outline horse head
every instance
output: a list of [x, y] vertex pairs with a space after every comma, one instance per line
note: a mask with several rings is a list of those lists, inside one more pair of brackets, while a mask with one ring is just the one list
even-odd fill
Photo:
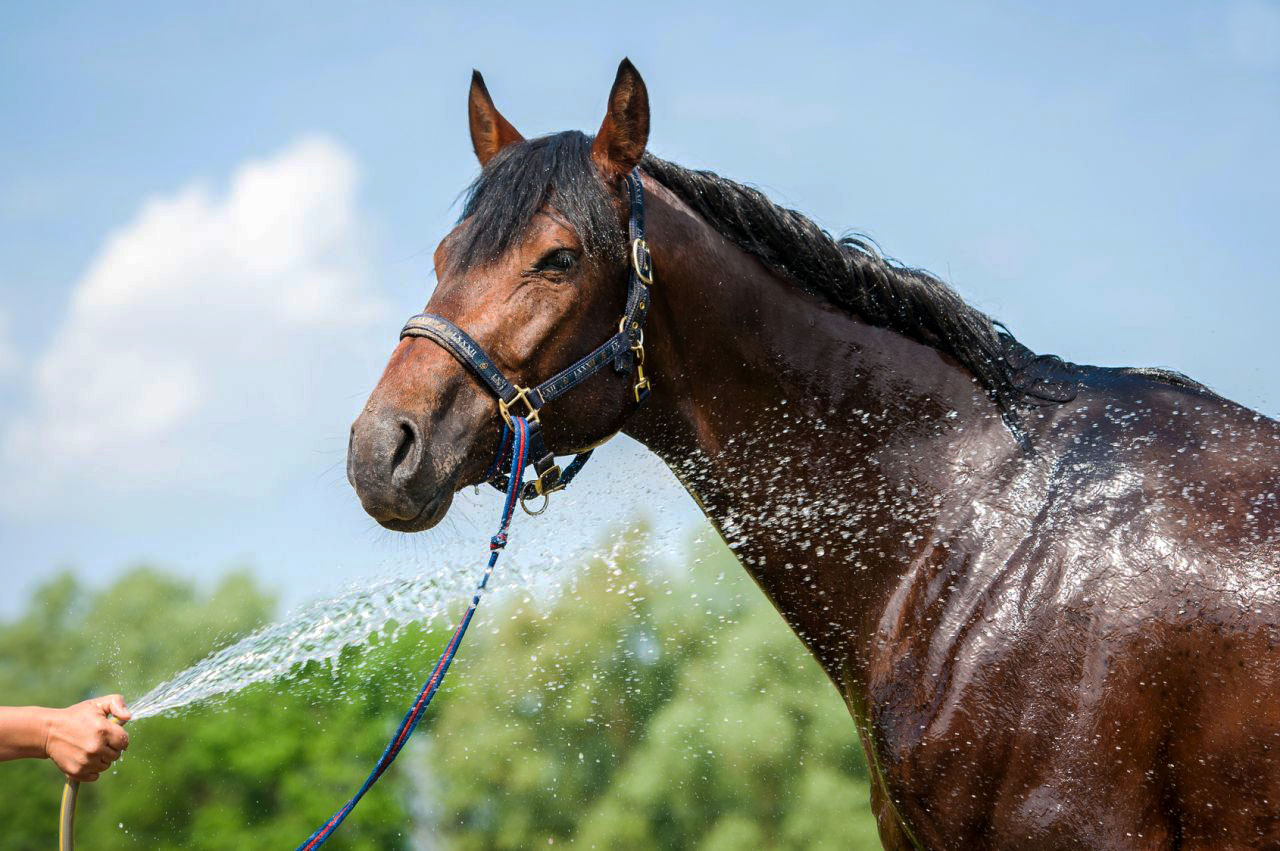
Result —
[[[437, 285], [425, 309], [461, 330], [515, 386], [531, 386], [570, 365], [617, 333], [628, 295], [627, 280], [632, 261], [626, 237], [629, 206], [624, 182], [644, 154], [649, 124], [648, 92], [635, 67], [624, 59], [611, 90], [604, 120], [594, 138], [574, 130], [526, 140], [495, 106], [479, 73], [474, 73], [469, 94], [469, 134], [482, 171], [468, 191], [460, 220], [434, 251]], [[382, 376], [351, 430], [347, 467], [349, 479], [367, 512], [386, 528], [409, 532], [431, 528], [444, 517], [458, 489], [483, 481], [496, 460], [506, 412], [475, 372], [435, 341], [406, 335], [394, 350]], [[548, 447], [559, 454], [583, 451], [617, 432], [638, 403], [629, 374], [605, 368], [583, 382], [568, 398], [547, 404], [543, 432]]]

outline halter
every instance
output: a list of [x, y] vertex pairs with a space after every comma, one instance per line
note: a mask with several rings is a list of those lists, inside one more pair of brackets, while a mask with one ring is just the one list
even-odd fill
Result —
[[[429, 312], [411, 317], [400, 336], [433, 339], [474, 372], [497, 397], [504, 424], [500, 448], [485, 479], [506, 493], [498, 532], [491, 538], [489, 561], [465, 611], [438, 662], [383, 753], [356, 794], [296, 850], [311, 851], [324, 844], [396, 758], [440, 686], [463, 639], [502, 550], [507, 544], [507, 535], [516, 502], [530, 515], [543, 512], [550, 493], [564, 489], [591, 456], [591, 450], [578, 454], [562, 473], [541, 437], [540, 408], [573, 388], [611, 362], [618, 373], [635, 371], [634, 398], [638, 405], [649, 396], [649, 383], [644, 374], [643, 324], [649, 304], [649, 287], [653, 282], [652, 260], [644, 238], [643, 191], [637, 170], [625, 177], [630, 197], [630, 263], [627, 302], [616, 333], [585, 357], [541, 384], [524, 388], [508, 380], [478, 344], [451, 321]], [[528, 509], [525, 503], [537, 495], [545, 500], [535, 512]], [[524, 468], [532, 463], [538, 478], [522, 482]], [[512, 410], [521, 403], [526, 410]]]
[[[523, 484], [519, 496], [521, 507], [530, 515], [544, 512], [551, 493], [565, 489], [590, 458], [592, 449], [579, 454], [562, 470], [544, 443], [539, 412], [549, 402], [568, 392], [612, 362], [614, 370], [623, 375], [635, 371], [634, 398], [638, 405], [648, 399], [650, 384], [644, 373], [643, 328], [650, 302], [649, 289], [654, 280], [652, 259], [645, 239], [643, 189], [637, 168], [625, 176], [630, 205], [628, 228], [630, 257], [626, 306], [615, 334], [583, 358], [536, 386], [521, 386], [508, 379], [478, 343], [452, 321], [436, 314], [424, 312], [409, 319], [399, 337], [419, 337], [433, 340], [471, 370], [497, 398], [504, 425], [499, 451], [485, 478], [495, 489], [506, 490], [512, 473], [519, 474], [522, 470], [512, 470], [511, 440], [515, 415], [526, 419], [529, 427], [527, 463], [533, 466], [537, 477]], [[529, 500], [543, 496], [543, 503], [534, 511], [528, 507]]]

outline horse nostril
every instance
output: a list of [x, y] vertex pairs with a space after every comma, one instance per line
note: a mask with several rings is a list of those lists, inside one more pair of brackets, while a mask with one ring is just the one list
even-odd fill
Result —
[[[400, 428], [402, 433], [401, 439], [394, 452], [391, 461], [391, 467], [393, 475], [400, 473], [401, 466], [412, 456], [416, 456], [416, 449], [418, 441], [417, 432], [413, 424], [407, 421], [401, 421]], [[411, 473], [412, 468], [405, 472]]]

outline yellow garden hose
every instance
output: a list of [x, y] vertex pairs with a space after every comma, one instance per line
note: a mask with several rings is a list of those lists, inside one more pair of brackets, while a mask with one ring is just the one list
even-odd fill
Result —
[[62, 795], [59, 822], [59, 851], [73, 851], [74, 837], [75, 809], [78, 795], [79, 781], [67, 778]]

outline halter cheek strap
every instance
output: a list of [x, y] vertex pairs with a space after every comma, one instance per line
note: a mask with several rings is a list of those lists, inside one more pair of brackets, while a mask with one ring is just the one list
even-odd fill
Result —
[[533, 466], [538, 477], [524, 484], [520, 493], [521, 506], [529, 513], [542, 513], [547, 503], [531, 512], [526, 501], [564, 489], [590, 458], [591, 450], [580, 454], [562, 471], [542, 439], [540, 410], [549, 402], [563, 395], [611, 363], [619, 374], [635, 373], [633, 396], [637, 405], [647, 400], [651, 386], [644, 372], [643, 327], [650, 303], [650, 288], [654, 280], [653, 262], [645, 239], [643, 187], [637, 169], [625, 176], [630, 208], [628, 225], [629, 245], [628, 291], [626, 305], [617, 329], [605, 342], [576, 362], [535, 386], [523, 387], [509, 380], [476, 341], [451, 321], [437, 314], [421, 313], [409, 319], [399, 337], [424, 337], [437, 343], [477, 375], [498, 400], [505, 427], [499, 452], [485, 479], [501, 490], [519, 470], [511, 470], [510, 436], [514, 417], [522, 417], [529, 422], [527, 462]]

